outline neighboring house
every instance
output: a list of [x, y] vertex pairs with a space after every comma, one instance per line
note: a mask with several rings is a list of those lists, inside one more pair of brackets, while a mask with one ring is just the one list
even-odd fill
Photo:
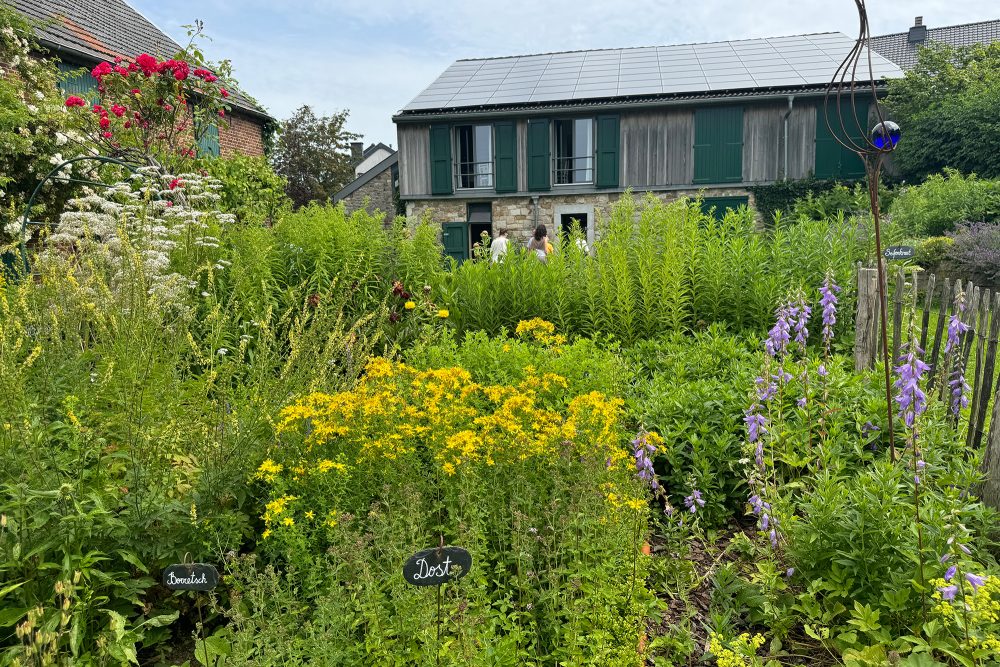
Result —
[[959, 47], [1000, 42], [1000, 19], [938, 28], [929, 28], [923, 24], [923, 17], [917, 16], [912, 27], [906, 32], [871, 37], [871, 44], [873, 50], [905, 70], [911, 69], [916, 65], [919, 48], [932, 42]]
[[[182, 48], [123, 0], [11, 0], [15, 8], [38, 24], [37, 37], [40, 45], [52, 56], [58, 59], [60, 69], [69, 72], [84, 68], [91, 69], [97, 64], [120, 56], [127, 59], [145, 53], [162, 58], [173, 56]], [[201, 154], [227, 157], [236, 154], [263, 155], [265, 130], [276, 121], [245, 95], [236, 90], [231, 99], [232, 110], [228, 118], [228, 126], [206, 133], [199, 146]], [[87, 74], [60, 83], [65, 92], [85, 96], [96, 90], [97, 81]]]
[[359, 177], [375, 166], [379, 164], [388, 157], [396, 152], [393, 148], [382, 143], [373, 144], [362, 150], [360, 142], [352, 143], [352, 152], [355, 152], [354, 158], [357, 163], [355, 167], [355, 178]]
[[[362, 160], [356, 169], [357, 178], [334, 195], [332, 199], [334, 203], [343, 201], [348, 214], [363, 207], [373, 212], [377, 210], [386, 214], [385, 222], [388, 226], [396, 216], [396, 196], [399, 182], [398, 153], [390, 147], [380, 143], [370, 147], [358, 156]], [[372, 161], [378, 157], [383, 158], [373, 165]]]
[[[504, 228], [523, 243], [538, 223], [547, 225], [550, 235], [579, 219], [591, 244], [596, 236], [595, 214], [608, 208], [625, 190], [648, 191], [665, 200], [700, 193], [719, 210], [753, 202], [747, 186], [807, 177], [854, 178], [865, 173], [860, 159], [833, 140], [822, 105], [827, 84], [855, 42], [840, 32], [774, 38], [673, 46], [582, 51], [457, 61], [393, 118], [398, 132], [400, 193], [408, 215], [418, 217], [426, 211], [442, 223], [446, 252], [457, 259], [467, 258], [481, 233]], [[873, 53], [873, 75], [881, 92], [883, 79], [902, 76], [899, 67]], [[858, 98], [859, 110], [868, 117], [871, 96]]]

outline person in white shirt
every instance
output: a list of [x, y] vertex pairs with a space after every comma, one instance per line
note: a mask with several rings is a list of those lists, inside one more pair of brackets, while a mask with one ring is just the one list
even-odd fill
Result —
[[496, 238], [491, 242], [490, 249], [492, 262], [495, 263], [501, 261], [508, 251], [508, 246], [507, 229], [500, 229]]

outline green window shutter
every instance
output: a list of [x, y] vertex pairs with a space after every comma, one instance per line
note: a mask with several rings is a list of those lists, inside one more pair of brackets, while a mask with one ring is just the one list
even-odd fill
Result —
[[[827, 110], [821, 103], [817, 108], [816, 155], [814, 175], [818, 178], [857, 178], [865, 176], [865, 166], [863, 160], [853, 151], [841, 145], [827, 125]], [[856, 143], [863, 145], [864, 139], [863, 130], [867, 125], [869, 102], [865, 100], [857, 100], [853, 110], [850, 101], [841, 104], [841, 116], [837, 115], [836, 107], [829, 108], [829, 123], [840, 136], [842, 132], [840, 125], [842, 116], [847, 135]]]
[[442, 239], [445, 255], [453, 258], [460, 263], [468, 258], [468, 227], [466, 223], [462, 222], [458, 223], [444, 223], [442, 227]]
[[219, 157], [220, 153], [219, 133], [218, 126], [213, 124], [208, 127], [201, 135], [198, 141], [198, 153], [199, 157]]
[[431, 178], [431, 193], [435, 195], [448, 194], [453, 193], [451, 143], [451, 128], [447, 125], [431, 125], [430, 130], [430, 143], [429, 147]]
[[61, 76], [58, 82], [59, 89], [65, 96], [74, 95], [86, 99], [92, 104], [96, 103], [98, 96], [98, 83], [88, 71], [80, 71], [82, 65], [70, 63], [59, 62], [58, 66]]
[[516, 132], [516, 127], [514, 121], [506, 121], [494, 123], [495, 160], [495, 192], [515, 192], [517, 188]]
[[529, 119], [527, 126], [527, 186], [529, 191], [550, 190], [550, 154], [549, 119]]
[[597, 131], [596, 144], [597, 148], [596, 165], [596, 187], [619, 187], [619, 162], [620, 136], [619, 117], [615, 115], [597, 117]]
[[743, 115], [743, 107], [710, 107], [695, 110], [694, 177], [694, 183], [725, 183], [742, 181]]
[[730, 196], [726, 197], [706, 197], [701, 200], [701, 211], [706, 215], [711, 215], [719, 220], [723, 219], [728, 210], [736, 210], [744, 206], [749, 207], [749, 198], [746, 196]]

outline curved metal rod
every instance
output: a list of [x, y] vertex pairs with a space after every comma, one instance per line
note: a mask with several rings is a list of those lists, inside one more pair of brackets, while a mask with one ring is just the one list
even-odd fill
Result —
[[[25, 239], [25, 232], [29, 223], [28, 216], [36, 198], [47, 181], [54, 180], [53, 176], [62, 171], [66, 166], [76, 162], [87, 161], [96, 161], [102, 163], [111, 163], [124, 167], [134, 174], [138, 169], [134, 166], [116, 158], [99, 155], [95, 156], [79, 156], [65, 161], [58, 165], [44, 176], [33, 191], [27, 202], [22, 217], [19, 242], [21, 261], [24, 272], [24, 277], [30, 276], [31, 272]], [[98, 184], [109, 188], [110, 184]]]

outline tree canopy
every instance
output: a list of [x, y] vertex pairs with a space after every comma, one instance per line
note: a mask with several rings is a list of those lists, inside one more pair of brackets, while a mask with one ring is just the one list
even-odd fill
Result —
[[307, 104], [301, 107], [289, 118], [282, 122], [274, 154], [273, 161], [276, 172], [287, 179], [287, 194], [297, 208], [313, 201], [325, 201], [353, 179], [353, 162], [350, 151], [350, 142], [359, 139], [361, 135], [345, 130], [345, 124], [349, 112], [345, 110], [329, 116], [317, 116]]
[[892, 114], [902, 128], [903, 138], [896, 152], [896, 162], [903, 178], [919, 179], [948, 167], [990, 178], [1000, 177], [1000, 50], [1000, 43], [959, 48], [934, 43], [921, 49], [916, 66], [901, 79], [890, 81], [887, 102]]

